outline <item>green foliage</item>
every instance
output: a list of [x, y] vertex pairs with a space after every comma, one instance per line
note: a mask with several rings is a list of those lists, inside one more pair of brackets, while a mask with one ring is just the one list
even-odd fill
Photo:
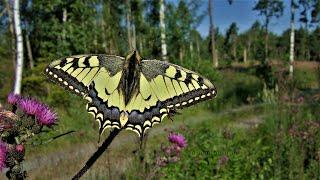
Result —
[[[265, 16], [266, 18], [266, 25], [268, 25], [269, 22], [267, 21], [270, 21], [270, 18], [275, 17], [279, 18], [283, 13], [284, 6], [283, 1], [277, 0], [259, 0], [253, 9], [259, 11], [260, 15]], [[265, 27], [267, 28], [269, 27]]]
[[316, 61], [320, 59], [320, 53], [319, 51], [320, 45], [319, 41], [320, 42], [319, 38], [320, 36], [320, 27], [317, 27], [309, 37], [309, 43], [308, 43], [310, 51], [310, 60], [314, 60]]
[[317, 71], [320, 71], [317, 69], [312, 70], [308, 69], [299, 69], [294, 72], [294, 76], [296, 81], [297, 87], [298, 88], [303, 90], [304, 89], [314, 89], [318, 87], [319, 78], [317, 75]]
[[229, 58], [233, 60], [237, 60], [238, 59], [236, 58], [240, 56], [237, 56], [237, 44], [238, 28], [236, 24], [236, 23], [233, 22], [228, 29], [226, 33], [226, 36], [224, 46], [227, 49], [224, 51], [228, 52], [228, 50], [232, 50], [227, 53]]
[[319, 176], [319, 171], [315, 170], [319, 167], [317, 151], [320, 147], [320, 130], [319, 121], [315, 119], [316, 112], [312, 112], [306, 107], [299, 110], [295, 107], [273, 106], [265, 107], [275, 113], [270, 114], [259, 127], [247, 130], [231, 129], [226, 128], [223, 132], [210, 122], [205, 123], [200, 126], [190, 130], [187, 137], [189, 146], [183, 154], [181, 161], [178, 162], [162, 169], [165, 178], [172, 179], [190, 178], [203, 179], [267, 179], [273, 178], [277, 179], [306, 178], [315, 178]]

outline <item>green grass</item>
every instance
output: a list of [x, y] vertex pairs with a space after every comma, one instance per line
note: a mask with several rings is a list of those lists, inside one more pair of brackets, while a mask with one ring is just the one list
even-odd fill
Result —
[[301, 89], [312, 89], [319, 88], [319, 69], [301, 68], [300, 69], [296, 69], [294, 72], [294, 78], [296, 79], [298, 88]]
[[[319, 161], [320, 139], [320, 121], [316, 120], [318, 112], [311, 112], [309, 106], [302, 107], [296, 112], [296, 107], [272, 105], [264, 108], [265, 116], [264, 121], [257, 127], [249, 128], [229, 128], [228, 131], [232, 134], [232, 138], [225, 136], [220, 126], [216, 126], [220, 122], [214, 123], [208, 121], [198, 125], [197, 127], [189, 128], [190, 132], [186, 133], [189, 146], [183, 154], [181, 160], [177, 163], [164, 168], [161, 171], [165, 178], [170, 179], [260, 179], [268, 178], [281, 179], [315, 179], [320, 177], [320, 166]], [[293, 125], [297, 127], [297, 137], [291, 134]], [[228, 157], [228, 161], [224, 163], [220, 163], [223, 156]], [[305, 133], [309, 135], [305, 137], [300, 135]], [[313, 124], [313, 127], [307, 126], [308, 123]]]

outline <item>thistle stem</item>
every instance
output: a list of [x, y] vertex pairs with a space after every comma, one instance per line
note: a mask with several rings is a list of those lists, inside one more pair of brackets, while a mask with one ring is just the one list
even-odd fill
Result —
[[81, 170], [71, 179], [76, 180], [77, 180], [81, 178], [90, 168], [95, 162], [103, 153], [109, 146], [113, 140], [117, 135], [120, 131], [121, 130], [116, 128], [111, 132], [107, 138], [94, 154], [90, 157]]

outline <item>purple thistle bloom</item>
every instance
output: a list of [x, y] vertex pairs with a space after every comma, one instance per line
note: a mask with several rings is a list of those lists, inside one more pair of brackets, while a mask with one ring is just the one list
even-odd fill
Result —
[[218, 165], [221, 166], [226, 165], [229, 160], [229, 157], [225, 155], [224, 155], [220, 157], [218, 161]]
[[171, 133], [170, 133], [168, 137], [168, 139], [171, 143], [175, 143], [176, 144], [181, 148], [183, 148], [187, 146], [187, 144], [184, 136], [179, 134]]
[[8, 150], [7, 146], [4, 142], [0, 141], [0, 170], [1, 170], [6, 166], [5, 164]]
[[35, 115], [39, 109], [40, 107], [41, 109], [42, 104], [36, 100], [34, 99], [28, 98], [24, 98], [26, 99], [21, 99], [19, 103], [19, 108], [27, 114], [30, 115]]
[[50, 126], [54, 125], [57, 120], [57, 116], [56, 113], [51, 110], [48, 106], [44, 105], [42, 105], [38, 110], [35, 115], [39, 124], [43, 125]]
[[48, 106], [34, 99], [28, 98], [24, 98], [26, 99], [21, 99], [19, 103], [19, 107], [27, 114], [30, 115], [34, 115], [36, 118], [38, 123], [42, 125], [51, 126], [56, 123], [57, 117], [56, 113], [51, 110]]
[[14, 105], [18, 104], [21, 99], [21, 96], [17, 94], [11, 93], [10, 93], [7, 98], [7, 102], [12, 105]]

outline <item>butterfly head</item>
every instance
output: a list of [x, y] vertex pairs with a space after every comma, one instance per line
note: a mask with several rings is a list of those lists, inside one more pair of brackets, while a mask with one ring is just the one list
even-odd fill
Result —
[[141, 59], [142, 59], [137, 50], [135, 50], [131, 51], [126, 57], [126, 60], [130, 62], [131, 60], [131, 63], [138, 64], [140, 65], [141, 61]]

